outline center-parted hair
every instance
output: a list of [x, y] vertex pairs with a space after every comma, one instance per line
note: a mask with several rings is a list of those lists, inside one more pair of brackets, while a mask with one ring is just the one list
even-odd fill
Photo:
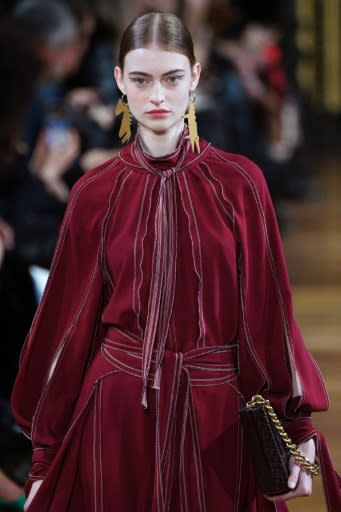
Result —
[[179, 53], [185, 55], [193, 66], [196, 62], [193, 45], [192, 37], [183, 21], [177, 16], [171, 13], [155, 12], [150, 12], [140, 16], [131, 22], [122, 35], [121, 40], [119, 54], [119, 65], [123, 70], [124, 64], [124, 59], [127, 53], [136, 49], [152, 47], [158, 47], [164, 50]]

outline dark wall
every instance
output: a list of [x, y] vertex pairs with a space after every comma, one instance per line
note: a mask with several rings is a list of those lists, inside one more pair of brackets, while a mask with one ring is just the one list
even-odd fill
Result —
[[281, 4], [280, 0], [235, 0], [234, 3], [240, 7], [246, 13], [247, 17], [251, 19], [256, 21], [269, 22], [277, 22], [280, 14]]

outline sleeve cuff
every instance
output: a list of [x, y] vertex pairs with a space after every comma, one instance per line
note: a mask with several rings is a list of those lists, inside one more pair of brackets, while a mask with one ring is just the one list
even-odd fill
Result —
[[50, 447], [37, 447], [33, 449], [32, 462], [32, 466], [29, 475], [29, 480], [33, 482], [34, 481], [44, 479], [54, 459], [56, 452], [56, 450]]
[[295, 444], [299, 444], [311, 438], [316, 434], [316, 430], [313, 425], [311, 415], [299, 417], [285, 423], [285, 428], [289, 436]]

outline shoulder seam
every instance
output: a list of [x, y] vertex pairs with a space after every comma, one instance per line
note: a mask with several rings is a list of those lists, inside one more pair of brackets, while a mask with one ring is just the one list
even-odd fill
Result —
[[[119, 163], [118, 158], [116, 161], [112, 160], [111, 160], [106, 164], [101, 164], [106, 166], [102, 167], [100, 165], [96, 173], [88, 178], [85, 174], [84, 178], [80, 184], [79, 181], [75, 183], [75, 189], [76, 187], [75, 193], [79, 191], [77, 190], [82, 190], [90, 183], [91, 183], [101, 176], [104, 173], [110, 170], [115, 168], [118, 164]], [[81, 176], [80, 181], [82, 178]]]

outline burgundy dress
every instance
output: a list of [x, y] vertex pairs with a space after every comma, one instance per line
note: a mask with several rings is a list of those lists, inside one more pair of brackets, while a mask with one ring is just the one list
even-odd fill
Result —
[[[288, 279], [276, 220], [262, 172], [246, 158], [222, 152], [201, 140], [201, 154], [193, 153], [184, 135], [174, 154], [158, 160], [144, 154], [138, 140], [123, 149], [117, 157], [86, 174], [74, 185], [60, 232], [48, 283], [23, 351], [11, 402], [18, 424], [32, 440], [34, 449], [32, 469], [26, 491], [34, 480], [45, 479], [28, 512], [169, 512], [250, 512], [287, 510], [285, 503], [271, 504], [258, 492], [239, 423], [238, 410], [251, 395], [259, 391], [271, 399], [297, 441], [317, 434], [311, 425], [310, 412], [328, 408], [328, 400], [320, 372], [304, 346], [293, 315]], [[339, 482], [335, 471], [332, 476], [335, 489]]]

